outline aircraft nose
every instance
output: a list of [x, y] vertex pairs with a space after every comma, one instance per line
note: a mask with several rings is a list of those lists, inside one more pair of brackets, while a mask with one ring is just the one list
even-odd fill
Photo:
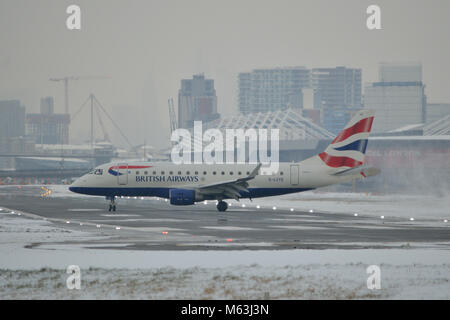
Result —
[[69, 186], [69, 190], [72, 192], [78, 193], [82, 193], [82, 188], [84, 185], [84, 181], [86, 180], [82, 177], [76, 180]]

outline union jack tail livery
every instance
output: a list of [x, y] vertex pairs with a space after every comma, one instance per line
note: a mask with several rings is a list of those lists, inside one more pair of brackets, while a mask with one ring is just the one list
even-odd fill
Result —
[[364, 165], [366, 148], [374, 117], [374, 111], [370, 110], [359, 110], [353, 117], [346, 126], [323, 152], [318, 155], [321, 160], [329, 167], [342, 169], [353, 168]]

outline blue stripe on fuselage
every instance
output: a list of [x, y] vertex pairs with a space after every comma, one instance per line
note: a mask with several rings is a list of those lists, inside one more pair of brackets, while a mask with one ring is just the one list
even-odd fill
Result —
[[367, 145], [368, 140], [366, 139], [360, 139], [362, 140], [357, 140], [351, 143], [337, 148], [336, 147], [332, 147], [336, 150], [341, 151], [358, 151], [364, 153], [365, 153]]
[[[89, 195], [104, 196], [152, 196], [165, 198], [169, 198], [169, 190], [178, 188], [132, 188], [118, 187], [110, 188], [88, 187], [69, 187], [70, 191], [77, 193]], [[314, 188], [248, 188], [249, 192], [240, 192], [242, 198], [254, 198], [272, 196], [294, 193], [311, 190]]]

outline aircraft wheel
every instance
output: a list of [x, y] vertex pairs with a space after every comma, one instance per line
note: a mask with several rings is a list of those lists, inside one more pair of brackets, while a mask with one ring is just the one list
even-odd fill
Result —
[[109, 205], [108, 211], [112, 211], [112, 205]]
[[113, 205], [112, 207], [112, 211], [114, 211], [115, 213], [116, 209], [116, 205]]
[[219, 201], [217, 205], [217, 209], [219, 212], [223, 212], [227, 210], [228, 206], [228, 204], [224, 201]]

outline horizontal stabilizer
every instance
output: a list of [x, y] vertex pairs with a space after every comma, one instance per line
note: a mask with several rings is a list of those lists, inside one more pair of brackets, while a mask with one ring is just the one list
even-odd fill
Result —
[[363, 177], [367, 177], [374, 176], [380, 173], [382, 171], [378, 168], [370, 167], [363, 167], [361, 166], [359, 167], [347, 169], [336, 173], [334, 173], [334, 175], [339, 176], [354, 175], [360, 173]]

